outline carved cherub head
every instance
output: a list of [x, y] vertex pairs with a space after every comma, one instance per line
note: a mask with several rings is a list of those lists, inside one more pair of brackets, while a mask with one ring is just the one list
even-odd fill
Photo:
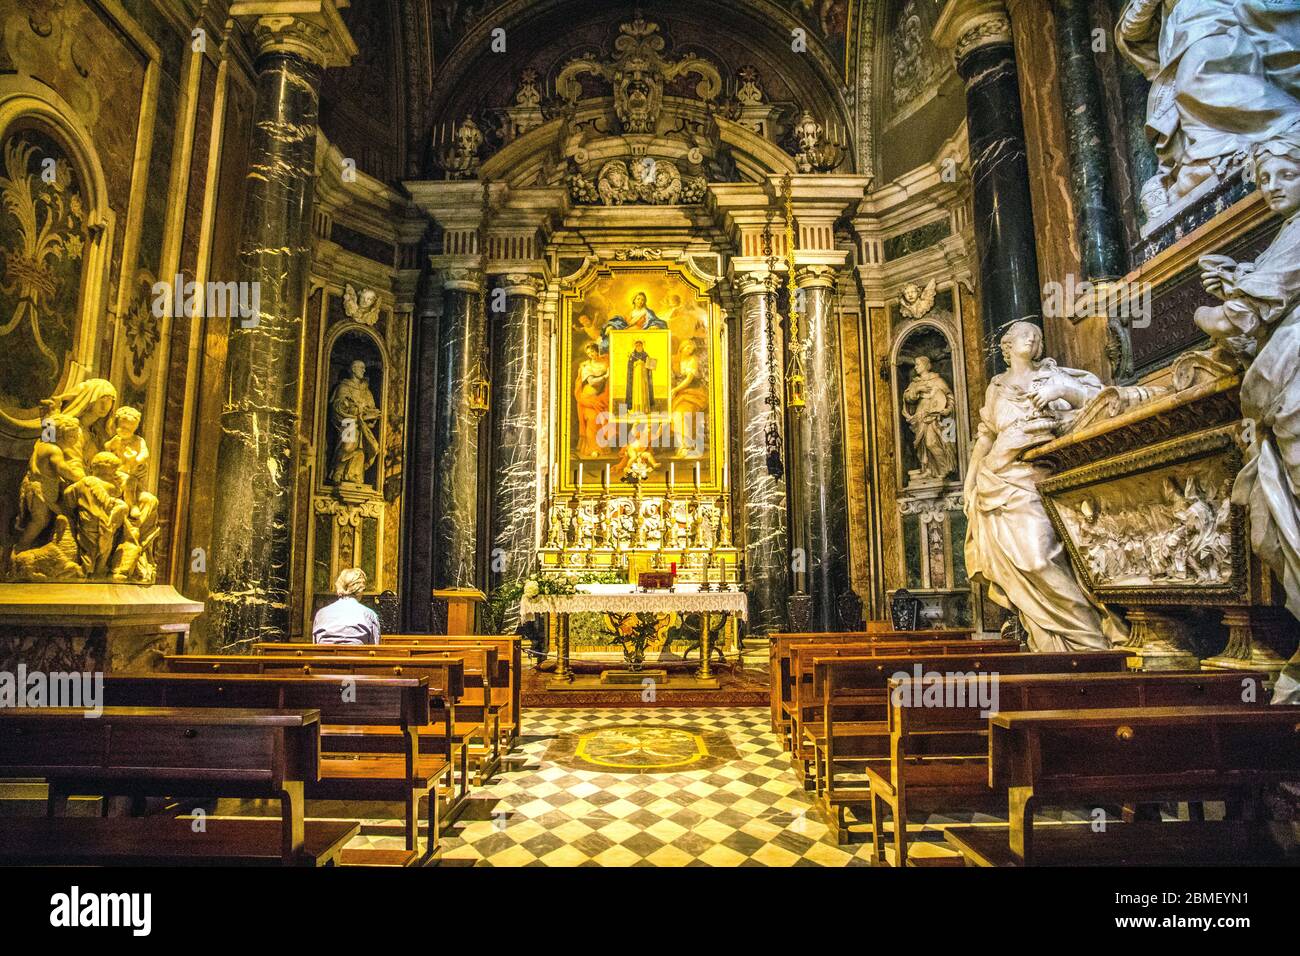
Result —
[[116, 485], [121, 464], [121, 459], [116, 455], [110, 452], [100, 452], [93, 457], [90, 464], [90, 475], [102, 479]]

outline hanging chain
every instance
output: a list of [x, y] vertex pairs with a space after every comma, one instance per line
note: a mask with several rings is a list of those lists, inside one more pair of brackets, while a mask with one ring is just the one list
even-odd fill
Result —
[[482, 330], [483, 340], [479, 346], [469, 378], [469, 405], [472, 410], [480, 414], [488, 412], [490, 404], [490, 385], [485, 373], [484, 351], [487, 347], [488, 330], [486, 301], [488, 294], [487, 272], [488, 262], [488, 236], [490, 216], [490, 183], [484, 180], [480, 221], [481, 247], [479, 251], [481, 258], [478, 305], [478, 328]]
[[805, 345], [800, 336], [799, 296], [796, 279], [795, 240], [791, 176], [788, 172], [782, 179], [782, 187], [784, 204], [789, 328], [790, 355], [786, 378], [787, 394], [787, 405], [798, 413], [805, 407], [804, 387], [805, 383], [804, 355]]
[[[782, 399], [777, 379], [778, 366], [776, 335], [776, 323], [770, 310], [766, 324], [768, 379], [768, 394], [764, 401], [770, 409], [768, 424], [764, 431], [767, 470], [770, 476], [780, 481], [784, 473], [782, 454], [784, 445], [780, 427]], [[774, 292], [773, 279], [776, 274], [776, 259], [774, 251], [770, 223], [765, 225], [762, 235], [762, 252], [767, 264], [766, 290], [765, 297]], [[775, 309], [775, 302], [770, 302], [770, 308]]]

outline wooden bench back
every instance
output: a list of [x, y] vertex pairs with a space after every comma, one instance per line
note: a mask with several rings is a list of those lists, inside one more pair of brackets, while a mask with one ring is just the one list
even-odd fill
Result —
[[1234, 706], [1111, 708], [1087, 711], [1073, 710], [1001, 712], [990, 719], [990, 773], [993, 786], [1028, 787], [1040, 798], [1079, 796], [1091, 799], [1212, 799], [1219, 789], [1241, 791], [1271, 782], [1300, 780], [1300, 706]]
[[[1262, 672], [1146, 672], [1134, 673], [999, 675], [996, 684], [996, 712], [1031, 710], [1082, 710], [1121, 707], [1185, 706], [1263, 706], [1267, 698], [1263, 683], [1267, 675]], [[946, 677], [916, 685], [912, 678], [889, 679], [889, 723], [891, 737], [901, 740], [901, 750], [909, 752], [908, 738], [925, 736], [925, 754], [948, 754], [941, 740], [945, 734], [954, 733], [954, 744], [971, 732], [987, 733], [989, 713], [985, 708], [991, 697], [986, 693], [982, 702], [977, 688], [966, 678]]]
[[298, 658], [342, 656], [384, 659], [420, 657], [463, 659], [465, 667], [466, 691], [459, 703], [481, 708], [492, 697], [493, 681], [501, 678], [497, 647], [488, 645], [399, 645], [393, 646], [371, 645], [324, 645], [283, 642], [260, 642], [253, 645], [254, 654], [282, 657], [289, 656]]
[[423, 677], [427, 680], [430, 696], [455, 702], [465, 695], [464, 663], [462, 659], [435, 655], [401, 658], [373, 658], [327, 654], [314, 656], [239, 655], [165, 655], [164, 662], [167, 670], [174, 673], [219, 674], [270, 674], [283, 675], [350, 674], [358, 676], [387, 677]]
[[788, 667], [790, 675], [791, 703], [802, 713], [812, 709], [810, 716], [815, 717], [821, 708], [821, 692], [814, 692], [814, 661], [820, 658], [876, 658], [923, 657], [952, 654], [963, 655], [1013, 654], [1020, 653], [1020, 645], [1015, 641], [997, 639], [986, 641], [925, 641], [898, 643], [845, 643], [793, 644], [788, 650]]
[[784, 708], [794, 702], [795, 671], [793, 660], [795, 647], [827, 647], [850, 646], [860, 648], [862, 656], [887, 653], [892, 649], [897, 653], [919, 653], [969, 649], [977, 650], [997, 648], [1006, 652], [1018, 650], [1018, 642], [995, 639], [975, 641], [969, 639], [969, 631], [945, 632], [950, 636], [934, 638], [910, 637], [895, 639], [894, 634], [935, 634], [940, 632], [891, 632], [876, 633], [773, 634], [770, 649], [770, 690], [773, 727], [778, 728], [785, 723]]
[[511, 737], [518, 732], [522, 697], [522, 644], [524, 639], [518, 635], [444, 635], [422, 634], [381, 634], [381, 647], [391, 647], [488, 646], [497, 648], [499, 673], [493, 679], [493, 702], [500, 707], [502, 724], [511, 728]]
[[899, 655], [888, 657], [813, 657], [815, 695], [833, 701], [840, 697], [852, 699], [868, 694], [883, 697], [888, 680], [896, 675], [908, 676], [917, 673], [937, 672], [942, 674], [991, 673], [1002, 675], [1031, 674], [1109, 673], [1126, 671], [1130, 655], [1127, 651], [1095, 651], [1074, 653], [982, 653]]
[[135, 675], [107, 674], [104, 679], [105, 704], [113, 706], [170, 706], [200, 708], [223, 707], [298, 709], [317, 709], [322, 724], [417, 727], [430, 723], [431, 718], [427, 677], [354, 677], [349, 675], [183, 674]]
[[314, 709], [274, 709], [105, 706], [100, 717], [88, 720], [85, 710], [72, 708], [0, 709], [0, 777], [43, 777], [52, 782], [72, 780], [102, 788], [93, 792], [162, 795], [278, 796], [287, 781], [319, 780], [319, 712]]

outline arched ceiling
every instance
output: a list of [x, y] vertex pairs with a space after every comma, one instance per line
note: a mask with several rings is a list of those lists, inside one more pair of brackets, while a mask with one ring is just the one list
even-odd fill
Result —
[[[645, 0], [638, 4], [584, 0], [507, 0], [490, 6], [467, 25], [437, 66], [428, 112], [434, 122], [453, 122], [511, 105], [523, 71], [534, 70], [547, 92], [553, 92], [557, 77], [566, 62], [585, 55], [609, 58], [621, 25], [633, 21], [638, 11], [645, 20], [657, 24], [665, 40], [664, 57], [675, 59], [693, 54], [714, 63], [730, 90], [741, 67], [754, 66], [767, 101], [786, 105], [795, 118], [798, 110], [810, 110], [822, 123], [835, 123], [845, 131], [853, 130], [853, 84], [845, 83], [846, 60], [857, 48], [847, 41], [848, 17], [855, 4], [845, 0], [780, 3], [773, 0]], [[795, 29], [808, 41], [806, 51], [796, 52], [791, 48]], [[492, 50], [495, 30], [504, 30], [505, 52]], [[827, 36], [817, 9], [825, 8]]]

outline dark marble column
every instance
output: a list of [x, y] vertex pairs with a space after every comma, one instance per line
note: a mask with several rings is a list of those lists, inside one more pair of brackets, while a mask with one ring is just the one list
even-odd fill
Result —
[[[1025, 319], [1041, 325], [1041, 304], [1025, 142], [1018, 85], [1009, 21], [1003, 14], [985, 14], [964, 25], [956, 42], [957, 68], [966, 85], [973, 200], [973, 222], [980, 277], [981, 310], [986, 336], [986, 366], [991, 376], [1004, 368], [996, 340], [1010, 323]], [[954, 0], [955, 8], [964, 5]]]
[[[741, 479], [743, 498], [743, 530], [736, 540], [744, 549], [746, 588], [749, 604], [749, 630], [755, 634], [784, 629], [786, 622], [786, 604], [789, 591], [789, 554], [787, 493], [785, 480], [772, 477], [767, 468], [766, 429], [775, 418], [784, 438], [784, 423], [780, 417], [784, 398], [784, 351], [774, 299], [766, 274], [747, 274], [737, 277], [736, 284], [740, 305], [741, 432]], [[775, 394], [780, 402], [774, 407], [767, 402], [772, 389], [769, 370], [775, 370]], [[774, 350], [769, 362], [769, 343]]]
[[232, 320], [227, 359], [227, 398], [221, 420], [208, 607], [213, 630], [222, 646], [233, 650], [255, 641], [288, 639], [290, 610], [289, 598], [301, 332], [310, 261], [310, 230], [321, 67], [298, 54], [271, 49], [258, 55], [255, 115], [250, 148], [238, 278], [259, 290], [261, 311], [256, 318]]
[[[1128, 163], [1132, 207], [1140, 212], [1142, 188], [1148, 180], [1157, 175], [1159, 163], [1153, 146], [1146, 133], [1146, 122], [1150, 84], [1141, 71], [1123, 56], [1113, 52], [1110, 59], [1114, 63], [1122, 111], [1123, 144]], [[1108, 0], [1113, 20], [1117, 21], [1128, 0]]]
[[[490, 479], [490, 547], [488, 577], [489, 589], [525, 578], [535, 569], [540, 506], [537, 495], [538, 451], [538, 406], [537, 401], [538, 301], [541, 285], [537, 279], [524, 275], [506, 275], [491, 284], [506, 290], [504, 314], [489, 313], [492, 349], [492, 401], [490, 433], [492, 464]], [[513, 631], [518, 619], [504, 621], [506, 633]]]
[[443, 275], [429, 271], [422, 277], [411, 339], [412, 357], [409, 384], [405, 499], [403, 503], [403, 550], [401, 564], [402, 632], [407, 633], [431, 633], [433, 626], [432, 608], [434, 535], [436, 516], [436, 462], [434, 454], [437, 413], [438, 328], [444, 304]]
[[485, 326], [479, 307], [481, 292], [478, 273], [453, 270], [446, 279], [444, 305], [439, 327], [437, 395], [438, 407], [435, 424], [435, 520], [433, 548], [433, 584], [435, 588], [480, 588], [477, 564], [478, 539], [480, 414], [469, 407], [470, 384], [476, 368], [486, 373]]
[[1126, 270], [1119, 206], [1116, 202], [1109, 159], [1109, 136], [1102, 85], [1092, 50], [1092, 23], [1087, 0], [1057, 0], [1055, 10], [1056, 29], [1061, 67], [1060, 85], [1063, 102], [1076, 215], [1075, 225], [1085, 279], [1090, 280], [1120, 277]]
[[806, 339], [806, 407], [800, 414], [791, 413], [791, 427], [799, 428], [799, 455], [791, 470], [791, 481], [797, 484], [796, 505], [801, 511], [807, 557], [808, 590], [812, 598], [810, 630], [834, 631], [843, 629], [838, 608], [841, 597], [851, 588], [848, 543], [848, 509], [845, 483], [843, 407], [841, 397], [841, 356], [839, 327], [835, 310], [834, 275], [830, 267], [818, 266], [800, 270], [796, 278], [804, 299], [804, 313], [801, 317], [801, 333]]

